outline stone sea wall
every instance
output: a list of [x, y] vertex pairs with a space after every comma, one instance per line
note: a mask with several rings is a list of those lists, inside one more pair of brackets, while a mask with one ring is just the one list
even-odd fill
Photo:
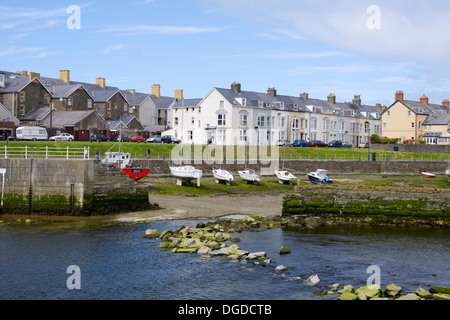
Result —
[[429, 225], [446, 227], [450, 226], [450, 190], [441, 188], [386, 187], [368, 186], [309, 185], [298, 187], [296, 192], [285, 196], [283, 204], [283, 216], [290, 216], [296, 215], [303, 216], [315, 216], [323, 223], [340, 223], [414, 225]]
[[7, 159], [0, 159], [0, 168], [6, 169], [5, 179], [3, 189], [3, 205], [1, 209], [1, 214], [34, 214], [57, 215], [93, 215], [106, 214], [124, 211], [133, 211], [139, 209], [151, 207], [148, 201], [148, 192], [132, 179], [125, 175], [118, 169], [104, 166], [95, 161], [50, 159]]

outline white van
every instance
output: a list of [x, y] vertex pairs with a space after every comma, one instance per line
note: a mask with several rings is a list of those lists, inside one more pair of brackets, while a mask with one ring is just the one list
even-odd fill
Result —
[[45, 128], [33, 126], [26, 126], [24, 127], [18, 127], [16, 130], [16, 140], [22, 141], [26, 140], [27, 141], [46, 141], [48, 140], [48, 136], [47, 131]]

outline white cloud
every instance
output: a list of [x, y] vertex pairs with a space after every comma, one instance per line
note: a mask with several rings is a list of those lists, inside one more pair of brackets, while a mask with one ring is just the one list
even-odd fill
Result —
[[104, 49], [103, 53], [106, 55], [116, 51], [122, 50], [124, 47], [125, 46], [121, 44], [117, 44], [119, 45], [116, 45], [109, 47], [105, 49]]
[[368, 21], [373, 15], [366, 10], [375, 2], [366, 0], [343, 0], [339, 1], [329, 0], [312, 1], [272, 0], [209, 0], [204, 2], [206, 6], [211, 6], [227, 14], [236, 16], [247, 22], [253, 22], [255, 26], [264, 32], [268, 30], [281, 30], [295, 37], [318, 41], [349, 53], [361, 55], [375, 59], [391, 59], [409, 61], [413, 61], [427, 66], [430, 73], [445, 76], [442, 70], [450, 71], [450, 38], [447, 34], [450, 29], [450, 2], [442, 0], [425, 1], [419, 0], [398, 0], [394, 1], [382, 0], [375, 1], [380, 9], [380, 29], [374, 29], [368, 28]]
[[218, 32], [224, 29], [219, 28], [207, 27], [179, 26], [174, 26], [142, 25], [132, 25], [130, 26], [113, 26], [97, 31], [104, 33], [116, 33], [120, 35], [125, 35], [152, 34], [181, 34], [190, 34], [205, 33]]

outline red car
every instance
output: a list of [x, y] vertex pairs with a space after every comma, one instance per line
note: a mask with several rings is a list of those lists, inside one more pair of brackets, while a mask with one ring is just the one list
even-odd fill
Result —
[[130, 138], [131, 143], [132, 142], [146, 142], [146, 139], [143, 137], [139, 135], [137, 135]]
[[327, 147], [328, 145], [328, 144], [322, 141], [318, 140], [313, 140], [308, 143], [309, 148], [310, 147]]

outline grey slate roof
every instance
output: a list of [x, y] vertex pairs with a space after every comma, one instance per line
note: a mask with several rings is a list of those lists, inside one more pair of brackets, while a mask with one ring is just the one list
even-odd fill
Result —
[[159, 109], [168, 109], [173, 106], [176, 102], [176, 99], [172, 97], [160, 96], [162, 97], [158, 98], [153, 97], [154, 100]]
[[40, 121], [44, 119], [50, 112], [50, 107], [45, 107], [41, 108], [34, 108], [27, 113], [27, 114], [22, 117], [21, 116], [21, 120], [30, 121]]
[[446, 107], [446, 106], [434, 104], [427, 104], [419, 102], [409, 100], [405, 100], [402, 102], [406, 105], [413, 111], [417, 114], [421, 114], [442, 113], [448, 113], [450, 109]]
[[[75, 126], [79, 122], [90, 115], [96, 112], [95, 110], [77, 111], [56, 111], [54, 110], [52, 114], [52, 126]], [[42, 125], [46, 126], [50, 126], [50, 117], [49, 115], [43, 120]]]
[[202, 100], [202, 98], [197, 98], [199, 99], [186, 99], [180, 100], [176, 99], [176, 101], [173, 106], [173, 108], [180, 108], [184, 107], [186, 108], [193, 107], [197, 107], [198, 105]]
[[133, 95], [133, 93], [126, 90], [119, 90], [128, 102], [130, 106], [140, 106], [150, 95], [150, 94], [135, 92]]
[[435, 114], [430, 114], [426, 120], [423, 124], [424, 125], [448, 125], [450, 122], [450, 113], [433, 113]]

